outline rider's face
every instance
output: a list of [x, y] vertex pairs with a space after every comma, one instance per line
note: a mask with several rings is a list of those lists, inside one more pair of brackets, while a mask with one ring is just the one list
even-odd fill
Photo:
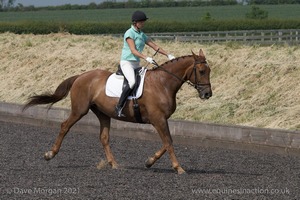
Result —
[[137, 23], [136, 21], [136, 26], [138, 29], [142, 29], [144, 27], [145, 23], [145, 21], [138, 21]]

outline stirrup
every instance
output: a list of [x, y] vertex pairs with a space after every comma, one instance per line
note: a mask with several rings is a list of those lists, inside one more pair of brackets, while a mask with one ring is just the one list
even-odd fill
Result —
[[118, 106], [116, 106], [115, 109], [115, 111], [118, 117], [126, 117], [122, 112], [123, 108], [122, 108]]

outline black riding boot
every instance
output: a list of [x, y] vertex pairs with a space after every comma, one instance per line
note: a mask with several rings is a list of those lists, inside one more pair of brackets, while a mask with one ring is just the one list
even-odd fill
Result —
[[123, 90], [118, 103], [115, 108], [116, 113], [118, 117], [125, 117], [124, 113], [123, 115], [122, 112], [122, 111], [125, 105], [127, 99], [129, 95], [132, 91], [132, 90], [129, 86], [127, 83]]

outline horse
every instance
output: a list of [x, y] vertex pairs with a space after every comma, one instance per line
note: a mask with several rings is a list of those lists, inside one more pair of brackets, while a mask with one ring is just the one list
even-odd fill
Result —
[[[169, 128], [168, 121], [169, 117], [175, 112], [176, 106], [176, 94], [183, 84], [186, 82], [197, 90], [200, 98], [204, 100], [209, 99], [212, 95], [212, 91], [210, 81], [210, 68], [201, 48], [197, 56], [192, 50], [192, 55], [181, 56], [146, 71], [143, 94], [137, 99], [140, 109], [141, 118], [143, 123], [150, 124], [156, 129], [162, 141], [163, 145], [155, 154], [146, 160], [145, 165], [149, 169], [167, 150], [172, 164], [172, 168], [180, 175], [186, 172], [181, 166], [178, 161], [174, 151], [173, 143]], [[118, 101], [117, 97], [110, 97], [105, 94], [106, 81], [112, 72], [106, 70], [96, 69], [81, 74], [70, 77], [63, 81], [56, 89], [54, 93], [44, 93], [40, 95], [34, 95], [28, 98], [28, 102], [23, 107], [23, 111], [29, 107], [41, 104], [49, 104], [48, 110], [55, 103], [67, 97], [70, 91], [71, 107], [71, 111], [69, 116], [65, 121], [61, 123], [61, 129], [52, 147], [52, 149], [44, 154], [44, 158], [48, 160], [52, 159], [58, 153], [64, 138], [72, 126], [91, 110], [97, 117], [100, 123], [100, 142], [103, 146], [108, 165], [114, 169], [118, 168], [118, 164], [113, 156], [109, 143], [109, 134], [111, 123], [111, 118], [129, 122], [138, 123], [134, 115], [132, 100], [127, 100], [126, 104], [123, 110], [125, 117], [119, 118], [115, 112], [115, 107]]]

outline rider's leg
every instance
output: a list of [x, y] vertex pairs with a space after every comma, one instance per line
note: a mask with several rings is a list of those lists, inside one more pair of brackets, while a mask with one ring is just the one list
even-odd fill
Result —
[[134, 68], [136, 67], [135, 64], [137, 63], [132, 64], [132, 62], [125, 61], [121, 61], [121, 68], [124, 75], [128, 82], [128, 86], [127, 84], [126, 87], [124, 87], [120, 98], [115, 110], [119, 118], [120, 117], [125, 116], [122, 114], [122, 110], [125, 105], [127, 99], [129, 95], [134, 87], [135, 83], [135, 77]]
[[124, 87], [118, 103], [116, 106], [116, 109], [115, 109], [118, 116], [119, 117], [125, 117], [124, 113], [123, 115], [122, 112], [122, 111], [124, 107], [126, 102], [129, 95], [132, 91], [132, 90], [127, 83], [125, 87]]
[[121, 61], [120, 64], [121, 69], [124, 75], [128, 82], [130, 88], [133, 89], [135, 84], [135, 74], [134, 69], [135, 69], [139, 67], [139, 63], [138, 62], [128, 61]]

